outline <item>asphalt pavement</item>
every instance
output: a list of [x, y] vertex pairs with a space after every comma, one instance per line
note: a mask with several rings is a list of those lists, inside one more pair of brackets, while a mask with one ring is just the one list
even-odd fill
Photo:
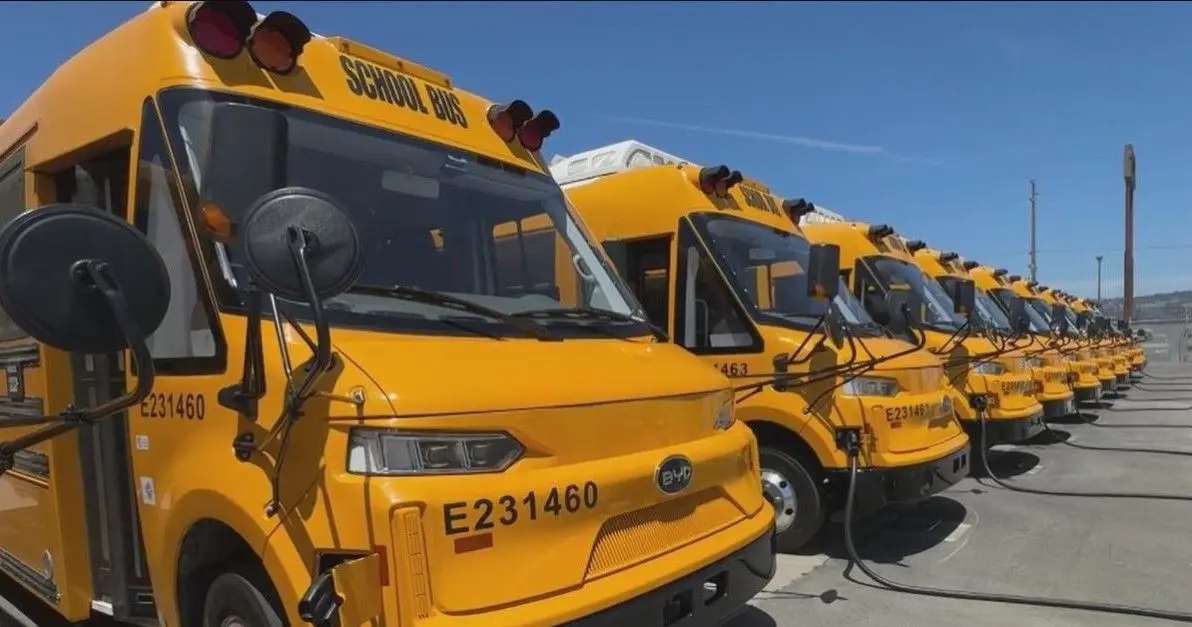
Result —
[[[863, 525], [857, 543], [860, 556], [878, 575], [905, 585], [1140, 606], [1188, 613], [1192, 623], [1192, 597], [1187, 584], [1192, 575], [1192, 366], [1168, 364], [1147, 369], [1152, 378], [1142, 378], [1120, 397], [1051, 427], [1053, 432], [1023, 445], [998, 447], [991, 457], [994, 473], [1013, 486], [1056, 492], [1157, 493], [1187, 498], [1172, 500], [1036, 494], [1008, 490], [986, 478], [971, 478], [905, 512]], [[730, 627], [914, 627], [1143, 626], [1174, 625], [1175, 621], [1126, 615], [936, 597], [886, 589], [850, 565], [837, 525], [808, 554], [779, 556], [779, 572], [767, 590], [753, 600], [750, 609], [731, 622]]]

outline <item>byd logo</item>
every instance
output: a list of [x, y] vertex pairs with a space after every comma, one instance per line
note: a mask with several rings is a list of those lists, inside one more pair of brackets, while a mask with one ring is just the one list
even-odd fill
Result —
[[682, 456], [672, 456], [663, 461], [656, 470], [655, 481], [658, 488], [665, 494], [672, 495], [680, 493], [689, 487], [693, 474], [693, 467], [689, 459]]

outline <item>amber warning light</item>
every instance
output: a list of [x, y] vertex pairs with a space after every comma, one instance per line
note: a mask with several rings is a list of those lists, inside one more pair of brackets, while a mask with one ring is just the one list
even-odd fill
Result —
[[236, 58], [247, 48], [250, 57], [257, 66], [277, 75], [289, 75], [297, 66], [297, 61], [312, 36], [309, 29], [299, 18], [285, 11], [274, 11], [258, 21], [257, 13], [248, 2], [230, 0], [197, 2], [188, 9], [186, 20], [188, 31], [195, 46], [211, 57], [227, 60]]
[[721, 165], [701, 168], [698, 173], [696, 184], [704, 194], [712, 195], [722, 198], [727, 197], [729, 189], [743, 181], [743, 176], [741, 172], [729, 169], [726, 165]]
[[523, 147], [532, 152], [540, 150], [545, 140], [552, 133], [560, 128], [560, 120], [551, 110], [544, 110], [535, 115], [531, 107], [523, 100], [515, 100], [507, 105], [492, 104], [487, 111], [487, 118], [492, 129], [504, 142], [509, 143], [516, 139]]

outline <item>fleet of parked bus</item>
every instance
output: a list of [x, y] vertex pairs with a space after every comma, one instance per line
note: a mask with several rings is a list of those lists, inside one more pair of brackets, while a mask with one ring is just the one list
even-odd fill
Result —
[[65, 622], [101, 615], [129, 624], [167, 627], [595, 625], [704, 625], [731, 617], [773, 578], [777, 555], [804, 547], [855, 496], [858, 513], [922, 500], [961, 481], [992, 445], [1029, 440], [1054, 418], [1127, 384], [1147, 363], [1128, 324], [1104, 317], [1093, 303], [902, 237], [891, 225], [853, 222], [800, 198], [784, 198], [730, 164], [697, 164], [632, 140], [545, 162], [541, 151], [563, 123], [543, 102], [492, 102], [464, 90], [450, 76], [350, 39], [315, 34], [296, 13], [258, 14], [248, 2], [158, 2], [69, 59], [0, 126], [0, 358], [8, 381], [0, 405], [0, 570]]

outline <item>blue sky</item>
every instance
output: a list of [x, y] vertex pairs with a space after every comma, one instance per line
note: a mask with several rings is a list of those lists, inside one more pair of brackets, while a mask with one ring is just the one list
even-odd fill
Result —
[[[764, 182], [782, 196], [802, 196], [852, 218], [891, 224], [909, 237], [1026, 275], [1027, 271], [1029, 178], [1038, 182], [1039, 280], [1085, 294], [1095, 293], [1096, 254], [1104, 254], [1103, 295], [1120, 295], [1123, 241], [1122, 148], [1127, 141], [1136, 147], [1139, 167], [1136, 200], [1136, 292], [1192, 289], [1192, 234], [1185, 229], [1192, 189], [1192, 89], [1187, 59], [1192, 58], [1192, 4], [1178, 3], [596, 3], [341, 3], [256, 2], [257, 10], [290, 9], [321, 34], [341, 34], [446, 72], [462, 87], [494, 100], [521, 98], [559, 114], [563, 128], [547, 143], [546, 154], [569, 154], [631, 137], [699, 163], [724, 163]], [[145, 2], [4, 3], [0, 25], [0, 55], [8, 59], [0, 115], [6, 115], [66, 58], [149, 4]]]

